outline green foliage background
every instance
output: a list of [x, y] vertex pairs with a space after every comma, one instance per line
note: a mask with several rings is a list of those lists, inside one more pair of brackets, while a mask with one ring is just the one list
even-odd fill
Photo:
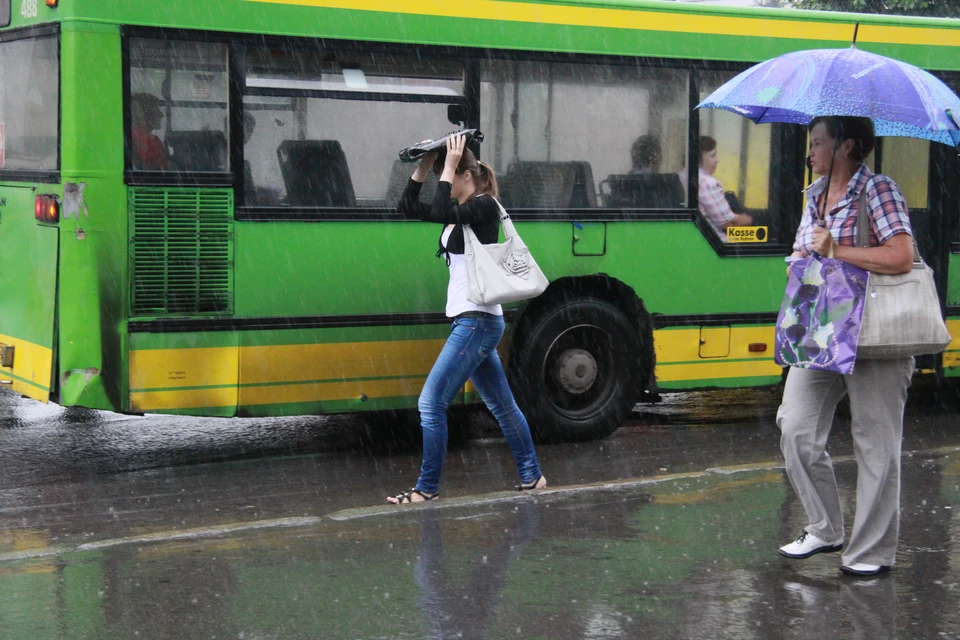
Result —
[[960, 18], [960, 0], [797, 0], [794, 4], [795, 8], [807, 9], [841, 11], [895, 15]]

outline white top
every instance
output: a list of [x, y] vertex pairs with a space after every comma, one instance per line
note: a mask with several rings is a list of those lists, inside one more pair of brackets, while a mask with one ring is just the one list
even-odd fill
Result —
[[[469, 287], [467, 277], [465, 257], [461, 254], [448, 254], [450, 263], [449, 268], [450, 277], [448, 284], [446, 310], [446, 316], [452, 318], [462, 313], [470, 311], [477, 311], [499, 316], [503, 316], [502, 305], [483, 306], [477, 305], [468, 300]], [[445, 249], [454, 226], [448, 226], [444, 230], [440, 240]]]

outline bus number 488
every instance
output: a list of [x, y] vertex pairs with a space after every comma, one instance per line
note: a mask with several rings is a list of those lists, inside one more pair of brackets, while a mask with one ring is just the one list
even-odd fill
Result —
[[38, 14], [38, 0], [22, 0], [20, 13], [23, 18], [35, 18]]

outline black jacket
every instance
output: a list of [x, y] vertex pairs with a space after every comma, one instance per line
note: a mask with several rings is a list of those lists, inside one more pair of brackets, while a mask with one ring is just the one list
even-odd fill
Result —
[[472, 198], [462, 205], [451, 197], [451, 183], [440, 181], [431, 206], [418, 201], [422, 184], [410, 178], [397, 206], [397, 211], [406, 218], [413, 218], [428, 222], [456, 225], [451, 233], [446, 249], [440, 244], [439, 256], [446, 253], [462, 255], [464, 251], [463, 225], [468, 223], [482, 244], [496, 244], [499, 238], [500, 210], [493, 196], [481, 195]]

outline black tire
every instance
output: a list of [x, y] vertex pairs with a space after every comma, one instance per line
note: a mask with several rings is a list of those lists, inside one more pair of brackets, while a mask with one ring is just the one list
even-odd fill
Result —
[[542, 310], [520, 326], [512, 351], [510, 366], [511, 382], [519, 404], [530, 424], [534, 437], [540, 442], [568, 442], [603, 438], [614, 432], [626, 420], [641, 394], [643, 382], [649, 374], [650, 335], [644, 336], [616, 306], [609, 302], [593, 298], [580, 298], [565, 301]]

